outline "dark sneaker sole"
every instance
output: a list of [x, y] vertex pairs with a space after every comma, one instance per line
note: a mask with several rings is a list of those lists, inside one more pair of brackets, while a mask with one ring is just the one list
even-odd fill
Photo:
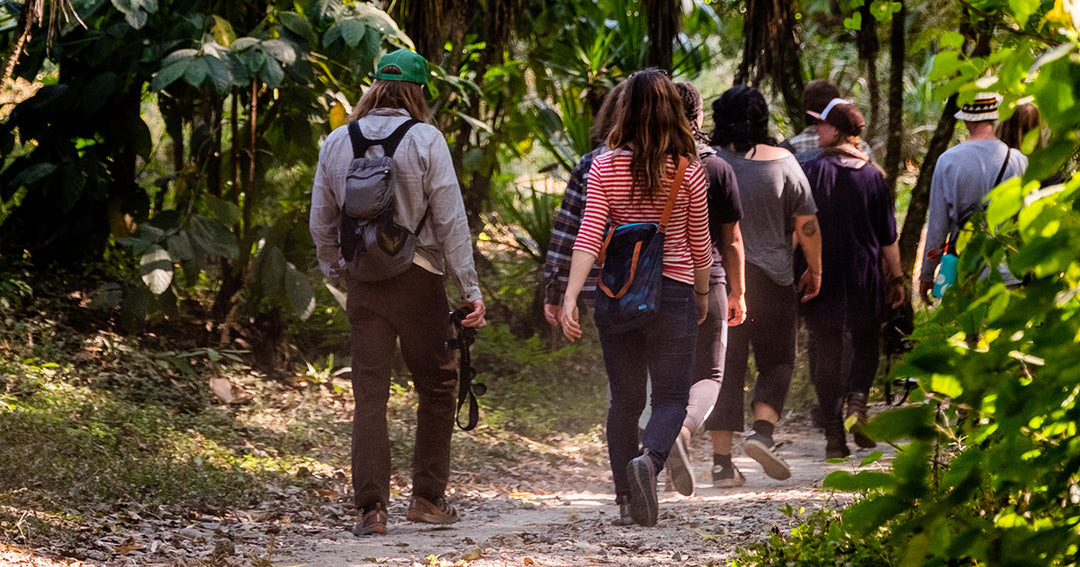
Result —
[[746, 455], [758, 462], [769, 477], [779, 480], [785, 480], [791, 477], [790, 467], [782, 460], [774, 454], [772, 450], [763, 443], [755, 439], [748, 439], [744, 444], [744, 451]]
[[650, 527], [656, 524], [658, 512], [658, 504], [655, 484], [649, 464], [644, 461], [648, 456], [634, 458], [627, 464], [627, 471], [630, 487], [630, 495], [629, 512], [635, 523], [646, 527]]
[[694, 484], [692, 468], [685, 446], [679, 437], [673, 446], [665, 465], [670, 469], [672, 485], [678, 493], [684, 496], [692, 496], [694, 492]]

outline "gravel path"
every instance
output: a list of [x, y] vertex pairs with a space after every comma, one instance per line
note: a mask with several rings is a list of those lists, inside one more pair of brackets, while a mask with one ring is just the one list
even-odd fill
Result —
[[551, 472], [545, 480], [515, 484], [515, 491], [459, 489], [450, 499], [462, 515], [462, 521], [449, 529], [409, 523], [404, 520], [407, 502], [403, 495], [392, 498], [388, 535], [358, 538], [343, 529], [314, 528], [279, 535], [272, 564], [282, 566], [341, 567], [372, 564], [437, 566], [465, 564], [474, 567], [521, 565], [580, 566], [609, 565], [725, 565], [739, 548], [765, 539], [773, 529], [786, 532], [798, 522], [780, 511], [787, 505], [810, 512], [825, 507], [837, 508], [850, 502], [850, 495], [821, 490], [821, 480], [831, 471], [853, 467], [870, 451], [860, 450], [845, 464], [825, 463], [823, 436], [809, 426], [780, 428], [777, 435], [781, 453], [792, 467], [792, 478], [780, 482], [764, 476], [759, 466], [736, 450], [735, 462], [747, 478], [747, 485], [734, 489], [714, 489], [710, 481], [711, 447], [703, 434], [693, 441], [690, 454], [696, 469], [696, 494], [685, 498], [673, 492], [662, 492], [658, 525], [653, 528], [612, 526], [611, 521], [618, 511], [610, 485], [610, 471], [598, 466]]

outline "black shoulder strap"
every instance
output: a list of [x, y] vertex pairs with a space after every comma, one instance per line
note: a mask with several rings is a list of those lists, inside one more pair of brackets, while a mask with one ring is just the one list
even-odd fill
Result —
[[392, 157], [398, 146], [409, 129], [420, 121], [414, 118], [406, 121], [400, 125], [388, 136], [381, 139], [371, 140], [366, 138], [362, 133], [358, 125], [358, 121], [354, 121], [349, 124], [348, 128], [355, 158], [360, 158], [364, 156], [369, 148], [376, 145], [381, 145], [384, 149], [384, 154], [389, 157]]
[[1008, 164], [1012, 149], [1007, 146], [1005, 157], [1004, 159], [993, 186], [994, 187], [1001, 183], [1004, 174]]

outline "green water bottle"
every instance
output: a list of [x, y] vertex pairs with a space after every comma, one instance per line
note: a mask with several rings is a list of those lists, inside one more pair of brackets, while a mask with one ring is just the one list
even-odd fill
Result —
[[938, 298], [942, 297], [946, 289], [956, 281], [957, 275], [957, 265], [958, 259], [956, 255], [949, 253], [942, 254], [942, 256], [932, 290], [932, 295]]

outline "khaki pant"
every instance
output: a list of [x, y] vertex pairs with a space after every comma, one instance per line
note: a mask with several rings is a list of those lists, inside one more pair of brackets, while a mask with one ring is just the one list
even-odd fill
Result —
[[413, 493], [433, 501], [444, 494], [449, 478], [450, 447], [456, 401], [457, 363], [453, 352], [444, 343], [450, 336], [449, 309], [442, 277], [414, 265], [404, 274], [379, 282], [349, 282], [347, 310], [351, 328], [352, 380], [355, 404], [352, 445], [352, 476], [355, 504], [360, 510], [377, 503], [388, 504], [391, 468], [387, 415], [392, 363], [399, 339], [404, 361], [410, 372], [418, 397], [417, 422], [412, 471]]

